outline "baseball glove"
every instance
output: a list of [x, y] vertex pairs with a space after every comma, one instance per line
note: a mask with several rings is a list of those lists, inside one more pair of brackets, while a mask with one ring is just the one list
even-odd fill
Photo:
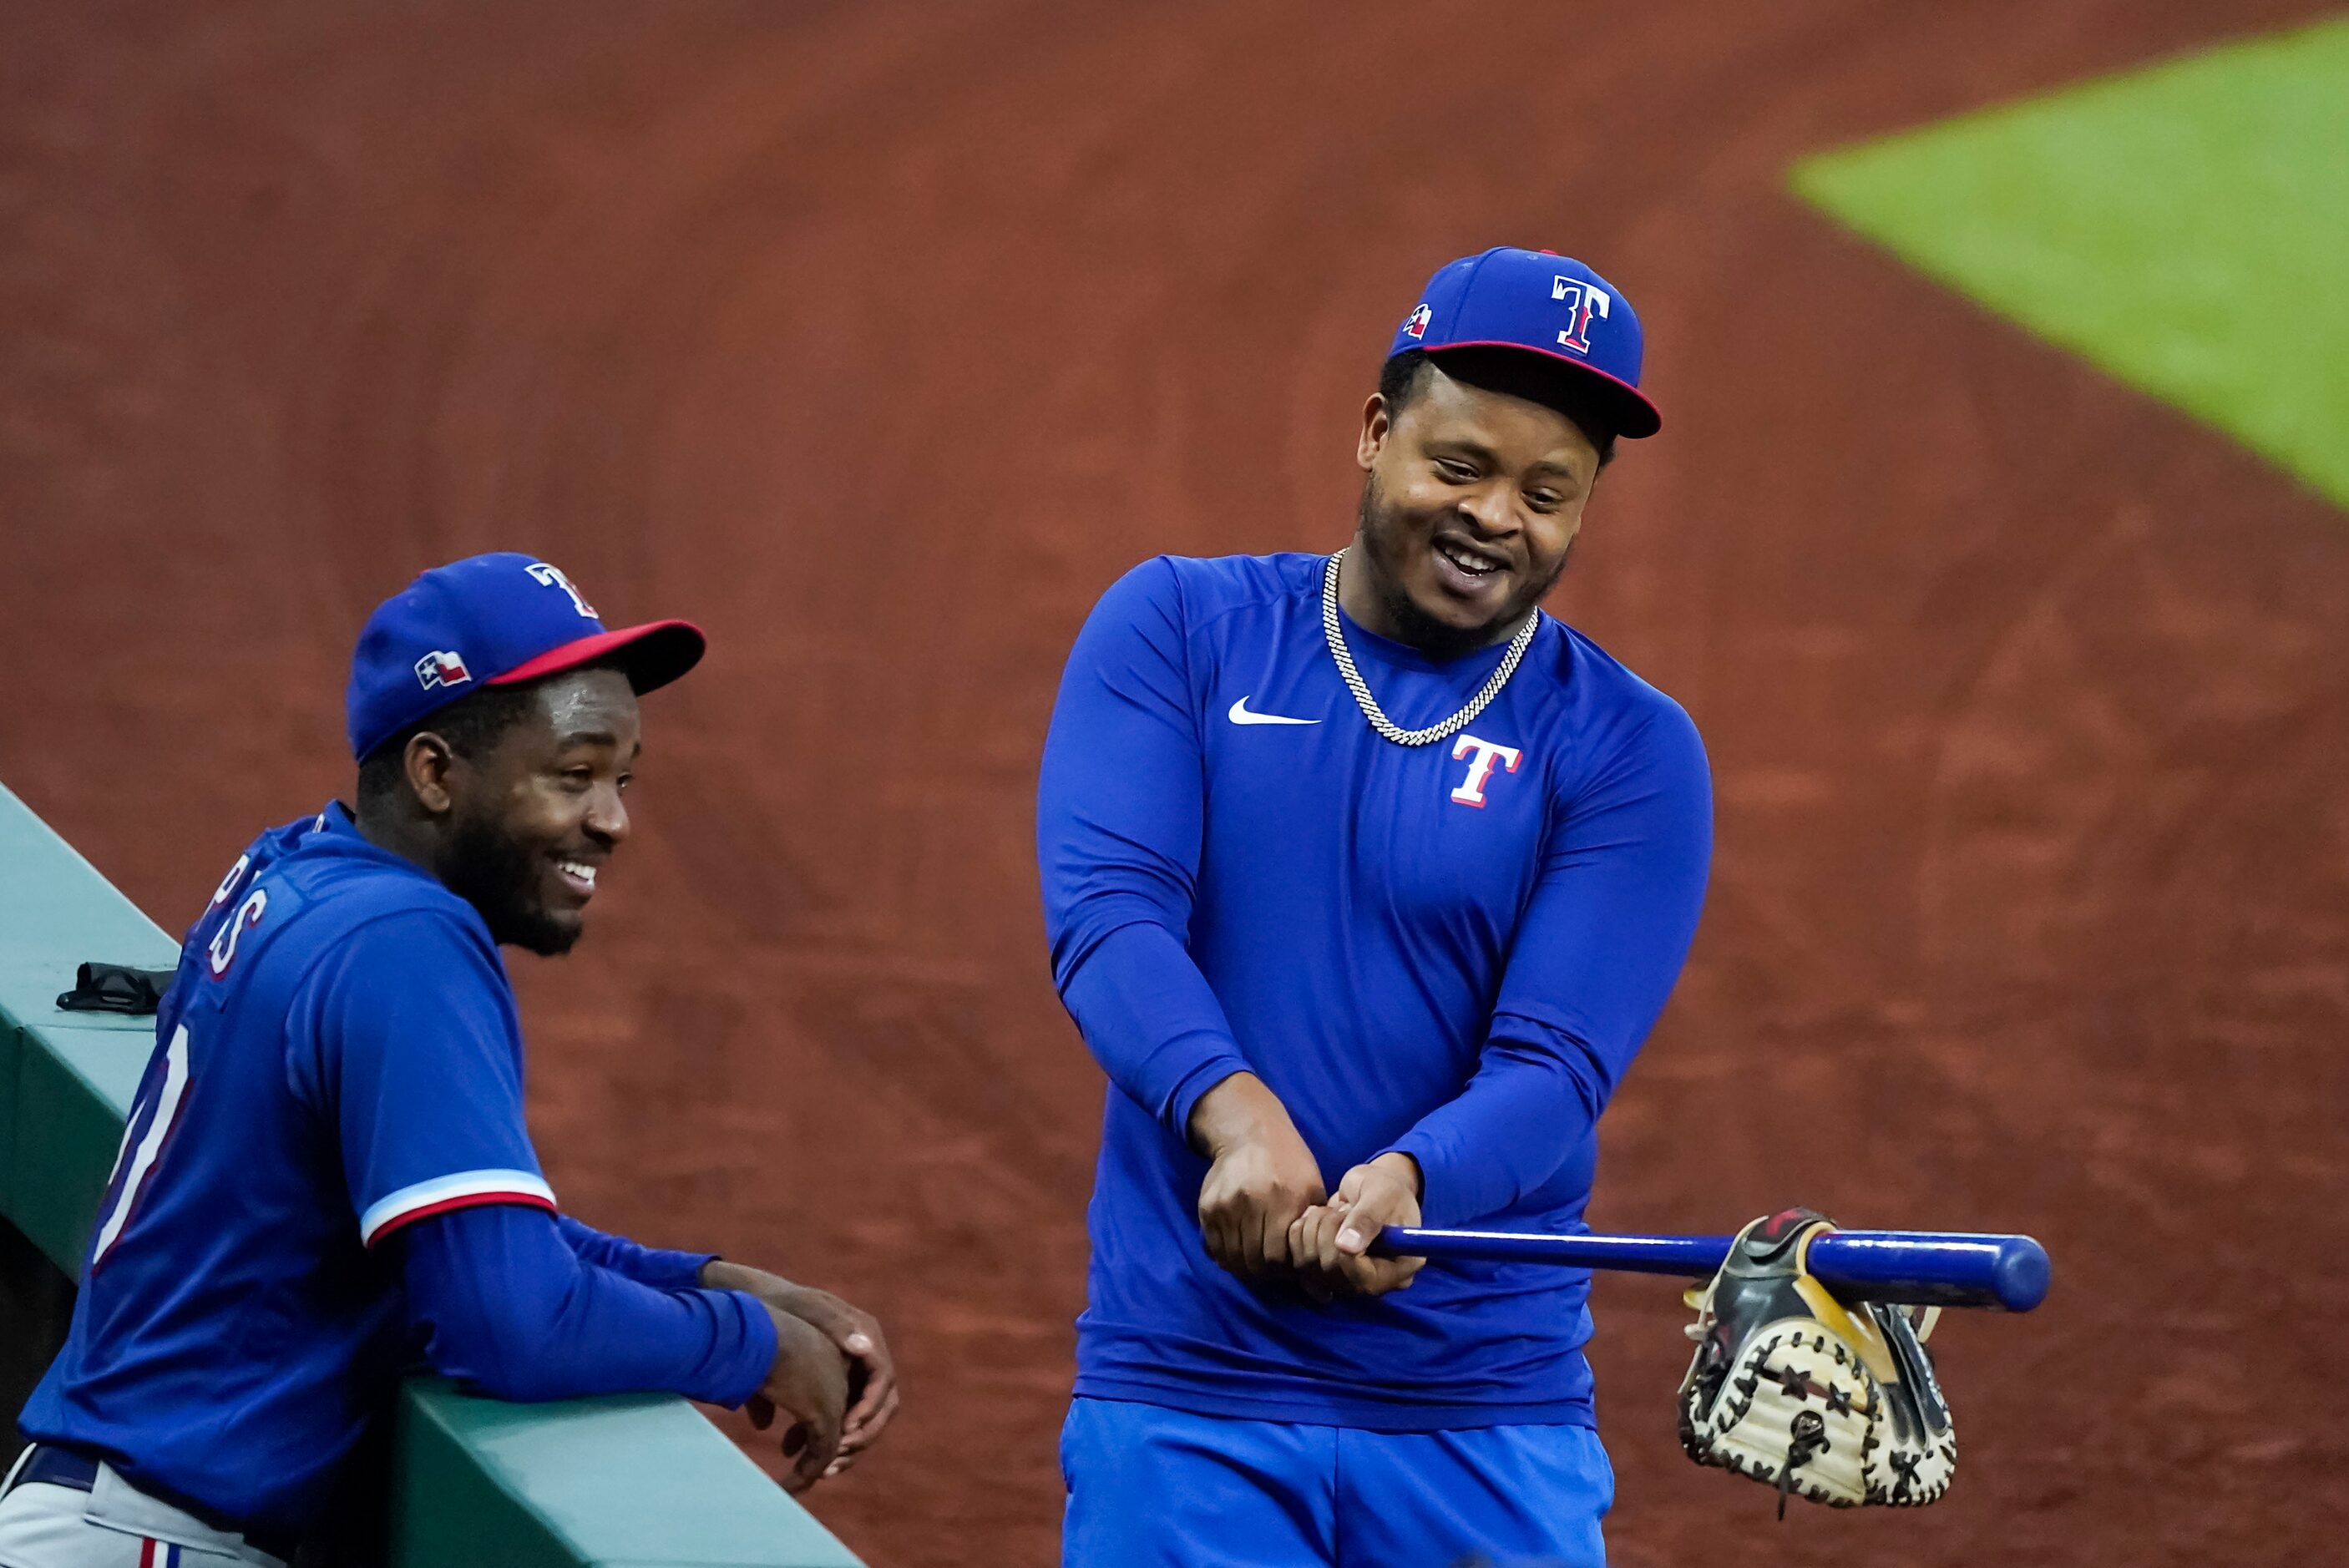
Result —
[[1923, 1347], [1939, 1311], [1869, 1303], [1847, 1309], [1808, 1273], [1806, 1259], [1810, 1240], [1835, 1228], [1826, 1217], [1805, 1208], [1757, 1219], [1741, 1230], [1723, 1265], [1707, 1284], [1686, 1294], [1698, 1319], [1686, 1331], [1698, 1346], [1678, 1394], [1682, 1447], [1700, 1464], [1723, 1468], [1777, 1489], [1781, 1520], [1789, 1494], [1833, 1506], [1923, 1506], [1940, 1499], [1953, 1476], [1956, 1452], [1951, 1418]]

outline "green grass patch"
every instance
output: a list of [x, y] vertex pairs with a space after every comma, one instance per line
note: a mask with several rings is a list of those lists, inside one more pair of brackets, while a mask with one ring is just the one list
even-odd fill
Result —
[[2223, 47], [1803, 160], [1791, 174], [1799, 196], [1997, 314], [2088, 358], [2116, 377], [2230, 433], [2342, 505], [2349, 507], [2349, 19]]

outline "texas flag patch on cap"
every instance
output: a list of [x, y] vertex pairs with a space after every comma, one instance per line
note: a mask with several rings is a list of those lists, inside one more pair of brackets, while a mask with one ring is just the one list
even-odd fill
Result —
[[416, 664], [415, 672], [421, 686], [427, 689], [451, 686], [470, 682], [472, 678], [460, 655], [453, 651], [432, 651], [426, 654]]

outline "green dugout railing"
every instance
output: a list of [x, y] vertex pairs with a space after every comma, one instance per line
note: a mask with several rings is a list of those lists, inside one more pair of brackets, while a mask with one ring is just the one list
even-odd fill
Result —
[[[856, 1558], [682, 1399], [635, 1395], [547, 1405], [513, 1405], [464, 1396], [439, 1379], [416, 1378], [404, 1387], [391, 1443], [388, 1558], [397, 1568], [861, 1568]], [[167, 969], [176, 961], [176, 944], [9, 791], [0, 786], [0, 1211], [19, 1235], [0, 1236], [0, 1330], [15, 1357], [5, 1370], [17, 1401], [63, 1333], [72, 1287], [152, 1039], [152, 1019], [59, 1011], [54, 1002], [88, 959]]]

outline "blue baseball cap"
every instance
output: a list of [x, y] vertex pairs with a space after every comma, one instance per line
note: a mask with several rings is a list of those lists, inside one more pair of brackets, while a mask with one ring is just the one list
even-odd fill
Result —
[[1418, 305], [1398, 328], [1389, 357], [1415, 349], [1435, 354], [1464, 348], [1509, 348], [1537, 355], [1583, 373], [1614, 418], [1617, 435], [1642, 438], [1661, 429], [1661, 414], [1638, 388], [1644, 346], [1640, 321], [1627, 300], [1590, 267], [1553, 252], [1498, 247], [1449, 263], [1430, 278]]
[[347, 694], [347, 727], [353, 755], [360, 759], [394, 735], [480, 686], [519, 684], [605, 659], [622, 670], [639, 695], [673, 681], [698, 663], [707, 644], [701, 630], [685, 620], [662, 620], [609, 631], [564, 573], [531, 554], [507, 552], [478, 555], [429, 570], [374, 611], [358, 638]]

